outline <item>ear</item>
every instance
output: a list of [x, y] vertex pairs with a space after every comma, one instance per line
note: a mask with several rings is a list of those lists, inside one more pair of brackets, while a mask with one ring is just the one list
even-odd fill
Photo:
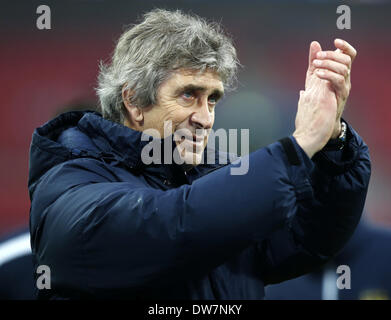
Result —
[[144, 116], [142, 110], [138, 107], [133, 104], [132, 105], [131, 98], [133, 94], [133, 93], [131, 89], [126, 89], [126, 83], [122, 88], [122, 97], [124, 105], [128, 113], [129, 117], [126, 121], [127, 123], [137, 125], [139, 126], [142, 125], [142, 120], [143, 122]]

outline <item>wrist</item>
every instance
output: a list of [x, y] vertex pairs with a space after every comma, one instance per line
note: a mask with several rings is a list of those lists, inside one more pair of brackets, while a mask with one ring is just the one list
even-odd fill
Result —
[[298, 145], [300, 146], [310, 159], [312, 158], [314, 154], [318, 151], [314, 146], [314, 143], [312, 143], [306, 138], [294, 133], [293, 136], [295, 139]]
[[341, 127], [340, 134], [335, 138], [331, 138], [328, 142], [324, 147], [323, 150], [328, 151], [335, 151], [343, 149], [345, 145], [347, 136], [347, 124], [343, 121], [341, 121]]

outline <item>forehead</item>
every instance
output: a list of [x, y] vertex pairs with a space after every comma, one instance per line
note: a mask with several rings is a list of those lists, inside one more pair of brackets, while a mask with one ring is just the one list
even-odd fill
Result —
[[174, 72], [172, 76], [166, 81], [165, 85], [175, 90], [176, 88], [191, 85], [202, 87], [209, 91], [220, 90], [218, 91], [224, 92], [224, 87], [220, 77], [216, 71], [208, 69], [202, 72], [198, 70], [183, 70], [183, 69]]

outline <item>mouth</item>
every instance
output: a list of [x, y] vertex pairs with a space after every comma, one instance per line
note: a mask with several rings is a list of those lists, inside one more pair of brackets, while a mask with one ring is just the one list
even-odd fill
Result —
[[204, 135], [200, 136], [194, 134], [192, 135], [182, 135], [180, 139], [181, 142], [185, 141], [190, 142], [192, 142], [196, 144], [200, 144], [204, 142], [205, 137]]
[[205, 137], [203, 136], [191, 135], [193, 136], [185, 136], [187, 137], [182, 136], [181, 141], [180, 143], [179, 141], [180, 149], [183, 149], [183, 153], [186, 149], [187, 152], [196, 153], [201, 153], [204, 149], [204, 141]]
[[201, 132], [197, 133], [192, 130], [184, 129], [180, 129], [174, 132], [174, 138], [177, 142], [178, 147], [179, 147], [188, 151], [189, 152], [196, 153], [200, 153], [204, 150], [205, 146], [206, 132]]
[[188, 144], [198, 148], [202, 146], [203, 146], [203, 137], [202, 139], [197, 137], [187, 138], [182, 137], [181, 143], [184, 142]]

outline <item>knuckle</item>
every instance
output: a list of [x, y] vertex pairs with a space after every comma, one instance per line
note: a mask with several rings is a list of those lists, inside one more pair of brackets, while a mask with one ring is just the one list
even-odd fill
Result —
[[[326, 76], [330, 75], [329, 74], [329, 71], [326, 69], [318, 69], [318, 72], [322, 73]], [[325, 67], [327, 67], [326, 65]]]
[[342, 72], [345, 77], [349, 75], [349, 68], [346, 66], [344, 66]]

